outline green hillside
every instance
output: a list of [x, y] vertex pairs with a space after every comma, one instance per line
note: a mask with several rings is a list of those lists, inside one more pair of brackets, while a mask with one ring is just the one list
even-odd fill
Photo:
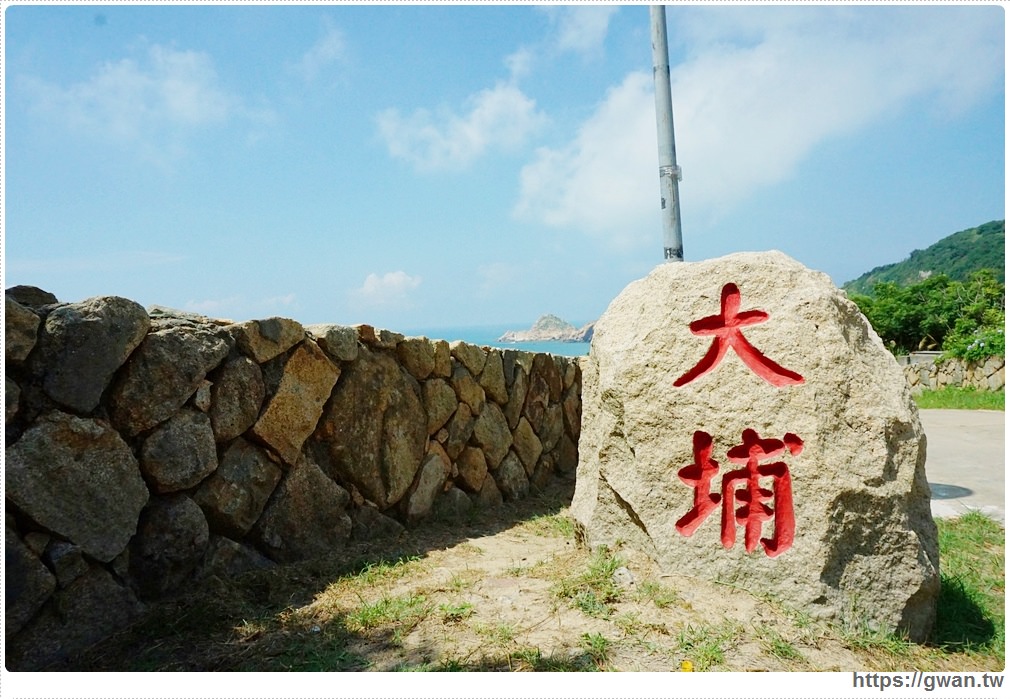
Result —
[[1005, 260], [1005, 221], [998, 220], [952, 234], [923, 250], [916, 250], [904, 261], [875, 268], [856, 279], [845, 283], [842, 287], [850, 294], [872, 295], [874, 284], [881, 282], [893, 282], [901, 286], [913, 284], [934, 275], [943, 274], [955, 281], [967, 281], [972, 272], [982, 269], [992, 269], [1000, 283], [1004, 282]]

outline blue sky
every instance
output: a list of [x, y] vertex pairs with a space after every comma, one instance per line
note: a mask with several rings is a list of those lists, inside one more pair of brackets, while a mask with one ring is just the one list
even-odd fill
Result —
[[[236, 320], [282, 315], [305, 322], [369, 323], [398, 330], [498, 324], [522, 327], [549, 311], [578, 324], [597, 318], [623, 287], [663, 262], [648, 10], [643, 6], [14, 6], [4, 3], [4, 286], [33, 283], [70, 302], [105, 293]], [[997, 6], [897, 6], [713, 7], [673, 5], [667, 11], [685, 252], [688, 262], [745, 250], [779, 249], [842, 283], [959, 230], [1005, 216], [1004, 9]]]

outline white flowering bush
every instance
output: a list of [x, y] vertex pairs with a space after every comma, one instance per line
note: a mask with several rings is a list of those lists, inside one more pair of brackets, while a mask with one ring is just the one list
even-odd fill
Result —
[[988, 328], [978, 330], [969, 337], [960, 336], [949, 339], [945, 346], [946, 354], [973, 362], [981, 361], [991, 356], [1005, 357], [1005, 333], [1003, 328]]

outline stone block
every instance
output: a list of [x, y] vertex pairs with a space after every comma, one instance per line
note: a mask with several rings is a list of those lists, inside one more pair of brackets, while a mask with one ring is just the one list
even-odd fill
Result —
[[484, 369], [487, 359], [487, 351], [483, 348], [461, 341], [456, 341], [449, 344], [451, 355], [464, 366], [471, 375], [475, 377], [480, 376]]
[[168, 493], [188, 489], [197, 485], [218, 467], [216, 446], [210, 419], [202, 413], [188, 409], [184, 409], [159, 426], [144, 439], [141, 450], [140, 468], [153, 490], [158, 493]]
[[427, 420], [418, 383], [387, 354], [360, 348], [358, 360], [344, 367], [341, 378], [325, 408], [317, 429], [309, 441], [310, 448], [322, 469], [338, 482], [354, 485], [364, 496], [384, 510], [401, 500], [411, 485], [423, 458], [428, 439]]
[[239, 437], [230, 445], [224, 453], [217, 469], [200, 487], [192, 497], [204, 512], [213, 531], [240, 539], [248, 532], [259, 517], [282, 476], [282, 470], [269, 456], [265, 450]]
[[323, 556], [342, 548], [350, 536], [352, 523], [347, 511], [350, 500], [348, 491], [336, 484], [310, 458], [304, 456], [288, 471], [253, 531], [259, 547], [276, 562], [287, 563]]
[[265, 395], [265, 387], [262, 369], [251, 358], [239, 356], [226, 361], [214, 375], [211, 390], [211, 406], [208, 412], [216, 442], [226, 443], [241, 435], [255, 423], [260, 413]]
[[306, 335], [304, 327], [295, 320], [277, 317], [265, 319], [252, 320], [232, 325], [229, 329], [242, 353], [260, 364], [264, 363], [282, 354], [304, 340]]
[[506, 387], [501, 352], [492, 348], [488, 351], [485, 366], [479, 377], [479, 382], [486, 395], [501, 406], [505, 406], [508, 401], [508, 393]]
[[129, 447], [109, 425], [102, 421], [80, 418], [57, 411], [44, 416], [28, 429], [14, 445], [5, 450], [5, 496], [39, 525], [82, 548], [85, 553], [99, 561], [109, 562], [124, 550], [135, 532], [139, 515], [150, 495], [140, 473], [138, 463]]
[[292, 464], [297, 460], [303, 444], [315, 429], [332, 390], [340, 375], [340, 370], [314, 342], [306, 341], [297, 346], [284, 363], [282, 375], [276, 391], [267, 401], [267, 405], [251, 429], [252, 434], [276, 451], [286, 463]]
[[481, 448], [484, 452], [489, 469], [495, 469], [508, 452], [512, 444], [512, 436], [503, 413], [496, 403], [485, 403], [474, 424], [473, 431], [473, 439]]
[[16, 301], [9, 295], [5, 295], [5, 313], [4, 317], [5, 331], [4, 340], [5, 362], [20, 363], [26, 359], [36, 344], [38, 328], [40, 324], [40, 317], [34, 312]]
[[408, 337], [396, 345], [396, 354], [401, 364], [417, 381], [422, 381], [430, 375], [434, 369], [435, 361], [435, 351], [431, 341], [424, 337]]
[[149, 332], [118, 373], [111, 390], [109, 406], [113, 424], [121, 431], [131, 437], [147, 430], [167, 419], [186, 403], [211, 371], [228, 355], [232, 341], [228, 333], [217, 326], [174, 318], [166, 318], [153, 321]]
[[356, 359], [358, 352], [358, 332], [354, 327], [329, 324], [310, 325], [305, 328], [309, 335], [314, 338], [319, 346], [335, 361], [348, 362]]
[[442, 428], [457, 409], [459, 401], [453, 388], [443, 379], [433, 378], [424, 382], [422, 389], [424, 407], [427, 417], [427, 431], [428, 435], [434, 434]]
[[527, 496], [529, 492], [529, 480], [521, 462], [514, 452], [510, 451], [502, 461], [497, 470], [493, 472], [494, 479], [498, 489], [505, 500], [514, 500], [521, 499]]
[[145, 337], [150, 326], [150, 320], [144, 308], [135, 302], [124, 298], [110, 296], [93, 298], [77, 303], [60, 305], [50, 310], [40, 328], [37, 351], [32, 361], [33, 371], [41, 376], [44, 392], [56, 402], [79, 413], [89, 413], [97, 407], [100, 399], [116, 372]]
[[729, 580], [757, 594], [769, 594], [796, 610], [858, 627], [865, 625], [924, 641], [932, 630], [939, 587], [938, 543], [924, 468], [926, 441], [904, 373], [853, 303], [822, 274], [807, 269], [779, 252], [739, 254], [704, 262], [660, 265], [646, 278], [632, 283], [613, 301], [599, 322], [584, 370], [583, 413], [576, 491], [571, 510], [591, 546], [627, 541], [653, 555], [662, 569], [712, 580]]
[[22, 542], [13, 528], [5, 526], [4, 596], [5, 600], [5, 634], [8, 639], [22, 628], [39, 610], [56, 588], [56, 579], [49, 569], [40, 561], [38, 556]]
[[209, 528], [205, 517], [200, 507], [186, 495], [176, 494], [153, 498], [142, 514], [137, 534], [131, 543], [129, 567], [131, 576], [136, 582], [142, 597], [146, 599], [158, 598], [182, 589], [202, 562], [209, 543]]
[[464, 489], [470, 492], [479, 492], [488, 472], [487, 462], [483, 451], [475, 447], [465, 447], [456, 461], [456, 467], [458, 471], [460, 484]]

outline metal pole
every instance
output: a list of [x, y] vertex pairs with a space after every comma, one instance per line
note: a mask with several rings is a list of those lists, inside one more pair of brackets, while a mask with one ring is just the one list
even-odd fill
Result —
[[680, 214], [679, 182], [681, 178], [681, 171], [676, 162], [672, 103], [665, 9], [664, 5], [650, 5], [650, 12], [659, 158], [659, 172], [663, 223], [664, 257], [665, 261], [683, 261], [683, 247]]

